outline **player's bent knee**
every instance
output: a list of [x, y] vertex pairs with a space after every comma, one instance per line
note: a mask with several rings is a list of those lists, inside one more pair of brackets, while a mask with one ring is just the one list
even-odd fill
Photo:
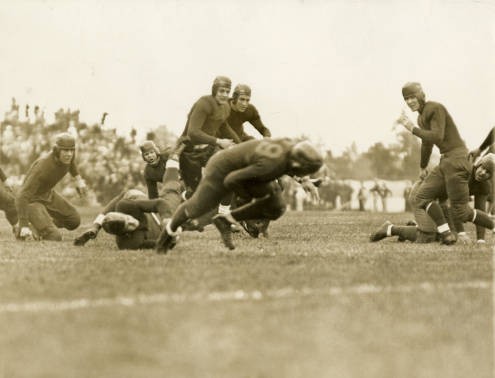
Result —
[[474, 211], [470, 207], [468, 204], [458, 205], [453, 204], [451, 208], [452, 208], [452, 213], [454, 217], [455, 218], [460, 220], [463, 222], [472, 221], [474, 215]]
[[54, 241], [61, 241], [62, 239], [62, 235], [58, 229], [54, 228], [46, 228], [48, 229], [41, 230], [39, 233], [41, 237], [43, 240]]
[[279, 204], [276, 206], [270, 207], [270, 208], [265, 215], [267, 215], [265, 217], [270, 220], [275, 220], [279, 218], [284, 214], [286, 210], [286, 206], [283, 204]]
[[81, 218], [79, 214], [77, 213], [75, 213], [63, 221], [63, 227], [67, 229], [68, 230], [74, 230], [78, 228], [80, 226], [81, 222]]

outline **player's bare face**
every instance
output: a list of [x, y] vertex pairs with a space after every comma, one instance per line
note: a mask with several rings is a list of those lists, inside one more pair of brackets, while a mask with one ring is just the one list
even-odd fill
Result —
[[476, 169], [475, 174], [475, 180], [481, 182], [490, 179], [491, 175], [484, 167], [480, 166]]
[[236, 111], [242, 112], [246, 111], [250, 101], [250, 96], [242, 94], [237, 98], [237, 100], [235, 104], [234, 105]]
[[420, 108], [420, 104], [418, 99], [414, 96], [409, 96], [405, 98], [405, 101], [409, 108], [414, 112], [419, 110]]
[[230, 88], [224, 87], [219, 87], [216, 93], [215, 97], [216, 101], [220, 104], [226, 104], [228, 101], [230, 90]]
[[155, 151], [148, 151], [143, 154], [143, 159], [149, 164], [153, 164], [157, 161], [158, 157]]
[[59, 158], [60, 162], [67, 165], [70, 164], [74, 155], [74, 150], [68, 149], [61, 149], [60, 151]]

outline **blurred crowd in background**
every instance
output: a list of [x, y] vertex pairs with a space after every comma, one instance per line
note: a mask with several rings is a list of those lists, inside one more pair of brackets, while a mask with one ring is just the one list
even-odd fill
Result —
[[[84, 201], [78, 197], [74, 184], [68, 174], [57, 186], [57, 190], [77, 205], [100, 205], [107, 202], [124, 189], [133, 188], [145, 189], [143, 174], [144, 165], [136, 138], [137, 132], [133, 129], [128, 135], [122, 136], [116, 130], [105, 126], [105, 112], [99, 122], [90, 125], [80, 120], [78, 110], [60, 109], [54, 115], [54, 122], [46, 122], [44, 110], [37, 106], [26, 105], [21, 108], [14, 98], [0, 125], [0, 165], [7, 175], [10, 184], [13, 188], [20, 186], [29, 167], [40, 155], [51, 152], [54, 136], [61, 132], [68, 132], [75, 136], [77, 141], [76, 155], [81, 175], [86, 181], [91, 193]], [[329, 210], [394, 211], [404, 211], [404, 206], [400, 209], [387, 209], [387, 198], [397, 194], [392, 192], [383, 181], [376, 180], [367, 184], [354, 180], [339, 180], [326, 166], [314, 176], [320, 180], [317, 193], [312, 193], [304, 188], [301, 184], [289, 179], [284, 182], [286, 200], [290, 210], [319, 209]], [[146, 139], [154, 140], [156, 144], [162, 148], [175, 141], [172, 134], [162, 127], [147, 134]]]
[[[76, 137], [77, 143], [76, 155], [81, 175], [86, 181], [91, 190], [89, 201], [93, 204], [101, 204], [106, 202], [122, 190], [129, 187], [143, 186], [141, 156], [135, 140], [136, 133], [134, 129], [128, 136], [119, 136], [115, 129], [106, 129], [103, 124], [105, 115], [103, 115], [101, 123], [89, 125], [79, 120], [79, 111], [74, 111], [61, 109], [55, 113], [55, 120], [50, 124], [46, 122], [44, 112], [36, 105], [32, 110], [27, 104], [22, 110], [13, 98], [10, 109], [6, 112], [0, 126], [0, 165], [9, 178], [11, 186], [15, 187], [20, 185], [29, 167], [41, 154], [50, 152], [53, 146], [53, 139], [58, 133], [67, 131]], [[57, 188], [64, 195], [77, 202], [77, 197], [74, 185], [68, 174]]]

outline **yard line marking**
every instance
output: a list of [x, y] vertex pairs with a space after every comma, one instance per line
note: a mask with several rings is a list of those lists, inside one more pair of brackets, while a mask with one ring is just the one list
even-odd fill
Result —
[[125, 262], [126, 261], [135, 261], [137, 260], [144, 261], [142, 255], [138, 256], [127, 256], [123, 258], [122, 256], [100, 256], [92, 258], [84, 255], [80, 255], [78, 256], [44, 256], [29, 258], [0, 258], [0, 264], [7, 264], [12, 263], [16, 264], [20, 263], [43, 262], [51, 262], [56, 263], [64, 261], [81, 261], [81, 262], [106, 260], [111, 261], [117, 260]]
[[443, 290], [470, 289], [484, 290], [492, 288], [492, 281], [469, 281], [456, 283], [434, 283], [426, 282], [410, 285], [388, 286], [378, 286], [367, 284], [345, 287], [317, 288], [319, 289], [308, 288], [296, 289], [289, 287], [263, 292], [258, 290], [250, 291], [239, 290], [233, 291], [188, 294], [174, 293], [143, 294], [134, 296], [120, 296], [112, 298], [99, 298], [93, 299], [87, 298], [59, 301], [42, 301], [11, 303], [0, 303], [0, 313], [43, 312], [57, 312], [92, 308], [118, 306], [133, 306], [154, 304], [171, 303], [178, 304], [190, 302], [214, 302], [237, 301], [250, 301], [268, 299], [281, 299], [294, 297], [324, 295], [330, 296], [353, 295], [364, 295], [386, 293], [408, 293], [418, 291], [434, 292]]

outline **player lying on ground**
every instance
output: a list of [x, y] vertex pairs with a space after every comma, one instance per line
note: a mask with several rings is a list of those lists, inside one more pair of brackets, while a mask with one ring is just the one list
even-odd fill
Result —
[[281, 195], [280, 187], [275, 180], [285, 174], [292, 176], [304, 176], [315, 172], [323, 165], [323, 158], [316, 148], [306, 141], [300, 142], [286, 138], [247, 141], [217, 153], [211, 158], [205, 168], [204, 175], [192, 197], [181, 205], [175, 212], [171, 220], [162, 232], [156, 246], [157, 253], [165, 253], [175, 246], [177, 235], [181, 230], [181, 226], [190, 219], [194, 219], [216, 208], [222, 199], [233, 193], [242, 198], [254, 198], [246, 204], [232, 210], [227, 214], [218, 214], [213, 219], [214, 224], [220, 232], [224, 244], [230, 249], [235, 249], [232, 239], [231, 224], [241, 221], [256, 219], [278, 219], [285, 211], [286, 205]]
[[[429, 243], [442, 240], [437, 232], [436, 225], [424, 210], [415, 206], [414, 215], [416, 225], [397, 226], [387, 221], [377, 230], [371, 234], [370, 241], [375, 242], [391, 236], [398, 236], [398, 241], [409, 241], [419, 243]], [[474, 195], [474, 200], [475, 208], [479, 210], [485, 210], [487, 199], [491, 192], [491, 180], [493, 176], [495, 158], [495, 154], [488, 154], [479, 160], [474, 167], [469, 182], [470, 195]], [[457, 230], [457, 240], [465, 244], [471, 243], [461, 223], [461, 228]], [[414, 204], [417, 200], [416, 195], [423, 181], [417, 181], [412, 188], [410, 195], [410, 201]], [[476, 225], [477, 243], [481, 244], [485, 242], [485, 228]], [[445, 198], [441, 200], [441, 208], [448, 218], [448, 209], [446, 204], [447, 200]]]
[[[117, 235], [116, 239], [119, 249], [131, 249], [154, 248], [156, 240], [160, 232], [160, 228], [163, 218], [169, 219], [174, 211], [183, 200], [182, 195], [183, 186], [180, 180], [177, 159], [173, 153], [167, 161], [160, 198], [150, 199], [140, 190], [133, 189], [123, 192], [109, 202], [95, 219], [89, 228], [75, 238], [74, 244], [80, 246], [84, 245], [90, 240], [96, 238], [101, 228], [112, 234]], [[196, 230], [201, 231], [205, 225], [211, 223], [211, 218], [216, 211], [196, 220], [187, 223], [187, 230]]]
[[94, 221], [92, 227], [85, 231], [74, 240], [74, 244], [78, 246], [84, 245], [91, 239], [95, 239], [102, 227], [107, 232], [116, 236], [116, 242], [119, 249], [140, 249], [153, 248], [160, 233], [162, 221], [165, 217], [167, 222], [171, 212], [169, 206], [165, 200], [160, 198], [156, 199], [148, 199], [145, 193], [136, 189], [132, 189], [123, 192], [108, 203], [102, 212]]

